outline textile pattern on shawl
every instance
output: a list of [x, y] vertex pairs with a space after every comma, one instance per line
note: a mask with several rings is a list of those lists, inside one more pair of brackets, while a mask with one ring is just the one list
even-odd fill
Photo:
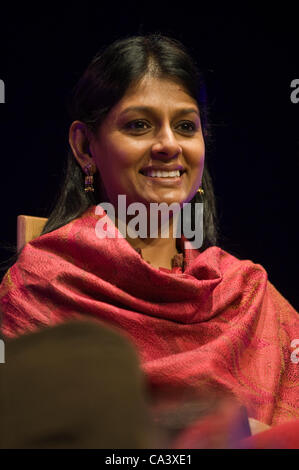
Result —
[[291, 360], [293, 339], [299, 338], [299, 318], [297, 312], [269, 281], [265, 268], [248, 260], [241, 260], [214, 245], [203, 251], [192, 249], [186, 239], [184, 247], [184, 269], [178, 266], [171, 269], [155, 268], [145, 261], [120, 233], [112, 221], [107, 216], [105, 228], [112, 237], [99, 238], [97, 225], [105, 215], [99, 206], [90, 206], [81, 216], [62, 227], [39, 237], [25, 245], [16, 263], [8, 270], [0, 286], [0, 308], [3, 313], [2, 331], [5, 336], [12, 337], [74, 318], [93, 317], [122, 331], [137, 348], [142, 366], [152, 393], [173, 393], [178, 397], [189, 391], [196, 393], [208, 388], [231, 393], [247, 407], [249, 416], [271, 425], [282, 423], [299, 417], [299, 364]]

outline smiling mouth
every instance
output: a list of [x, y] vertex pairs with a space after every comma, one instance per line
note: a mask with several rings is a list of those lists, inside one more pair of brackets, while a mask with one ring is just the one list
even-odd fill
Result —
[[139, 171], [143, 178], [145, 178], [144, 183], [146, 183], [154, 186], [165, 187], [180, 187], [183, 183], [185, 171], [183, 170], [176, 170], [164, 172], [155, 170], [149, 170], [144, 173]]
[[141, 169], [140, 173], [144, 176], [149, 178], [162, 180], [163, 179], [180, 179], [180, 178], [185, 171], [186, 170], [180, 170], [164, 171], [152, 170], [142, 171]]

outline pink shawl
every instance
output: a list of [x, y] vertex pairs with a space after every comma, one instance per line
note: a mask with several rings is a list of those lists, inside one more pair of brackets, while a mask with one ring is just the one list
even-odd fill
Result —
[[[215, 245], [203, 251], [185, 248], [185, 269], [175, 268], [171, 270], [154, 268], [141, 257], [123, 237], [98, 239], [95, 228], [100, 216], [95, 213], [96, 206], [91, 206], [83, 215], [64, 226], [26, 244], [18, 260], [7, 272], [0, 286], [0, 308], [3, 313], [3, 334], [12, 337], [73, 318], [91, 317], [121, 330], [137, 348], [142, 366], [152, 391], [174, 391], [178, 395], [188, 391], [201, 391], [205, 386], [230, 392], [247, 407], [250, 416], [268, 424], [278, 424], [299, 417], [299, 363], [294, 362], [294, 349], [291, 345], [292, 340], [299, 339], [299, 316], [292, 306], [271, 284], [264, 267], [249, 260], [240, 260]], [[118, 231], [111, 221], [107, 229]]]

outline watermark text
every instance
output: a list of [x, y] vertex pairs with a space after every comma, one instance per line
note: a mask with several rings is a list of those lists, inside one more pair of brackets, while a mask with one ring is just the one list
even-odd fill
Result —
[[0, 79], [0, 103], [5, 103], [5, 86], [4, 81]]
[[297, 364], [299, 363], [299, 339], [293, 339], [291, 343], [291, 348], [296, 348], [291, 354], [290, 358], [291, 358], [292, 363]]
[[[110, 202], [102, 202], [96, 206], [95, 213], [101, 216], [95, 227], [96, 236], [101, 239], [106, 238], [126, 238], [127, 235], [132, 238], [156, 238], [159, 236], [161, 238], [181, 238], [182, 235], [190, 241], [189, 248], [198, 249], [203, 245], [203, 203], [184, 203], [182, 208], [179, 203], [173, 203], [169, 205], [165, 202], [159, 203], [150, 203], [149, 207], [140, 202], [136, 202], [126, 205], [126, 195], [118, 195], [117, 214], [118, 226], [116, 229], [116, 221], [115, 207]], [[172, 235], [170, 235], [169, 226], [170, 219], [172, 222]], [[137, 213], [136, 217], [131, 217], [127, 224], [127, 216], [132, 216]], [[159, 225], [159, 214], [161, 222]]]
[[299, 101], [299, 79], [293, 79], [290, 85], [291, 88], [295, 88], [294, 89], [291, 94], [290, 97], [292, 103], [297, 104]]
[[3, 363], [5, 363], [5, 348], [4, 341], [2, 340], [0, 340], [0, 364]]

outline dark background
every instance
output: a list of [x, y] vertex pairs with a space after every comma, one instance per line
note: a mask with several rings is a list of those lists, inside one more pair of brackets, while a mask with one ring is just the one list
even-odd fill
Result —
[[36, 9], [27, 4], [20, 6], [5, 6], [1, 12], [0, 77], [5, 82], [6, 104], [0, 104], [1, 210], [0, 256], [3, 262], [10, 254], [3, 243], [16, 243], [16, 219], [19, 214], [48, 216], [47, 210], [57, 191], [63, 162], [68, 148], [68, 130], [70, 123], [66, 109], [67, 96], [100, 46], [124, 36], [158, 31], [180, 40], [188, 47], [202, 69], [207, 83], [215, 143], [212, 152], [206, 156], [213, 177], [218, 206], [222, 239], [222, 248], [243, 259], [249, 259], [265, 267], [270, 280], [295, 308], [299, 310], [297, 279], [298, 252], [297, 248], [299, 125], [299, 105], [290, 101], [290, 82], [299, 76], [299, 22], [295, 10], [285, 4], [263, 14], [258, 8], [242, 6], [242, 11], [215, 8], [209, 14], [196, 9], [197, 3], [162, 4], [145, 3], [107, 4], [85, 3], [57, 6], [44, 4]]

